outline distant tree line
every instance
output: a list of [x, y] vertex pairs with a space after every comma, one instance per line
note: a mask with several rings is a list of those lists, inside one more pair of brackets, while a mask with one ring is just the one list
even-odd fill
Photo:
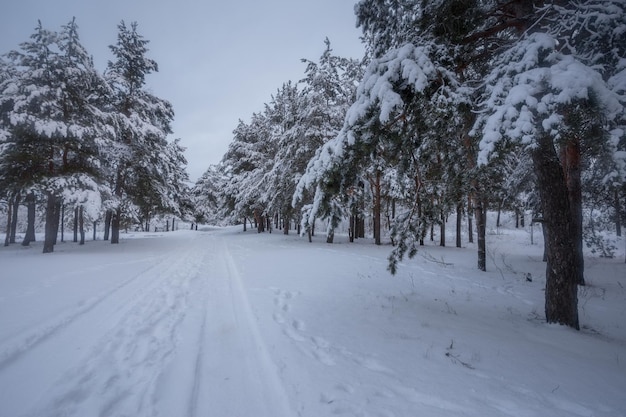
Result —
[[80, 42], [77, 22], [73, 19], [58, 32], [46, 29], [39, 23], [30, 39], [0, 59], [0, 200], [7, 214], [7, 232], [5, 244], [15, 243], [18, 208], [23, 204], [28, 207], [28, 226], [22, 245], [27, 245], [35, 239], [35, 219], [38, 211], [42, 211], [45, 222], [44, 253], [52, 252], [56, 243], [60, 224], [68, 218], [74, 217], [74, 241], [80, 231], [80, 242], [84, 243], [84, 222], [104, 221], [104, 238], [118, 244], [120, 227], [133, 223], [148, 224], [151, 216], [167, 213], [181, 217], [191, 213], [184, 152], [178, 140], [168, 141], [174, 113], [170, 103], [149, 93], [145, 88], [145, 77], [158, 70], [157, 63], [147, 57], [147, 41], [137, 31], [137, 24], [126, 25], [122, 20], [118, 27], [117, 43], [110, 46], [112, 58], [103, 74], [95, 68], [92, 58]]
[[246, 224], [252, 220], [259, 231], [279, 227], [287, 234], [292, 223], [310, 236], [318, 219], [326, 222], [328, 243], [341, 222], [348, 222], [350, 241], [364, 235], [364, 218], [370, 219], [376, 245], [386, 236], [393, 244], [388, 267], [393, 274], [404, 256], [413, 257], [434, 228], [439, 228], [440, 245], [445, 246], [446, 219], [456, 213], [456, 246], [461, 246], [461, 220], [466, 217], [470, 240], [476, 233], [479, 269], [486, 270], [486, 210], [513, 210], [523, 222], [525, 213], [542, 222], [545, 239], [546, 281], [546, 320], [578, 328], [577, 285], [584, 285], [583, 242], [611, 255], [597, 232], [612, 228], [619, 237], [625, 216], [626, 144], [624, 106], [626, 102], [626, 4], [619, 0], [565, 1], [436, 0], [432, 1], [360, 0], [355, 7], [357, 24], [362, 30], [367, 55], [360, 62], [333, 55], [329, 40], [318, 62], [306, 61], [305, 77], [297, 83], [285, 82], [261, 111], [236, 127], [231, 145], [220, 164], [210, 167], [191, 191], [199, 220], [214, 221], [228, 219]]

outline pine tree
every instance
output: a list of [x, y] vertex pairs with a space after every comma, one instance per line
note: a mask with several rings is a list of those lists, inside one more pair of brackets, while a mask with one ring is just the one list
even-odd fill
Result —
[[98, 183], [98, 141], [105, 140], [108, 133], [107, 120], [99, 108], [101, 95], [105, 89], [102, 79], [94, 69], [92, 61], [79, 41], [76, 22], [73, 20], [58, 33], [44, 29], [40, 22], [29, 42], [21, 44], [21, 51], [13, 51], [9, 55], [18, 73], [10, 83], [3, 83], [2, 96], [3, 103], [12, 103], [9, 112], [10, 141], [2, 157], [10, 167], [9, 176], [18, 180], [21, 187], [34, 187], [46, 196], [46, 236], [44, 244], [44, 253], [53, 251], [58, 228], [61, 203], [63, 199], [99, 207], [101, 187]]
[[[546, 280], [546, 317], [548, 321], [579, 328], [577, 308], [577, 286], [583, 275], [580, 201], [580, 141], [582, 135], [598, 138], [600, 144], [616, 143], [623, 132], [620, 128], [608, 131], [607, 126], [619, 124], [623, 108], [617, 95], [594, 61], [598, 56], [585, 45], [598, 34], [609, 32], [615, 37], [608, 40], [611, 49], [623, 58], [623, 30], [616, 31], [610, 28], [624, 28], [624, 4], [616, 2], [595, 1], [582, 4], [572, 2], [561, 5], [549, 4], [542, 8], [525, 12], [520, 33], [511, 37], [510, 45], [491, 62], [491, 72], [487, 77], [483, 116], [477, 121], [482, 135], [480, 161], [485, 162], [506, 139], [530, 148], [537, 177], [544, 219], [548, 238]], [[608, 73], [616, 74], [615, 67]], [[611, 135], [616, 139], [608, 140]]]
[[151, 94], [145, 88], [145, 77], [151, 73], [159, 70], [155, 61], [146, 57], [148, 41], [137, 32], [137, 23], [133, 22], [129, 28], [123, 21], [118, 26], [118, 42], [110, 47], [115, 61], [109, 61], [106, 76], [113, 93], [111, 107], [116, 114], [116, 153], [111, 155], [107, 165], [111, 168], [110, 181], [115, 200], [111, 218], [111, 243], [119, 243], [119, 234], [122, 217], [126, 208], [127, 214], [160, 204], [169, 192], [163, 172], [158, 166], [162, 154], [166, 154], [168, 146], [166, 135], [172, 131], [170, 125], [173, 118], [173, 110], [170, 103]]

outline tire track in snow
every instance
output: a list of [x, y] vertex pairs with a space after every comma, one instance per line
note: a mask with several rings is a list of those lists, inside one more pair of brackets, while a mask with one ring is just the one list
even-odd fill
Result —
[[149, 267], [140, 273], [121, 283], [112, 289], [104, 292], [81, 303], [79, 307], [62, 316], [44, 324], [39, 326], [34, 330], [29, 331], [27, 335], [24, 335], [25, 332], [12, 337], [10, 341], [4, 343], [5, 347], [2, 347], [0, 353], [0, 371], [9, 366], [15, 361], [42, 343], [51, 338], [97, 307], [102, 304], [113, 296], [140, 279], [151, 275], [156, 270], [160, 269], [164, 263], [168, 261], [167, 259]]
[[[188, 417], [197, 417], [210, 415], [222, 416], [289, 417], [294, 415], [283, 383], [278, 373], [278, 368], [271, 358], [258, 326], [256, 318], [250, 305], [244, 285], [234, 260], [224, 239], [212, 235], [207, 257], [212, 267], [206, 278], [207, 289], [202, 320], [195, 318], [197, 327], [202, 322], [201, 336], [194, 346], [185, 347], [188, 354], [194, 349], [197, 353], [195, 367], [188, 366], [188, 374], [193, 373], [193, 382], [189, 384], [191, 392], [187, 412]], [[186, 366], [180, 358], [176, 358], [177, 365]], [[177, 376], [183, 377], [178, 371]]]
[[130, 298], [131, 305], [123, 312], [117, 325], [102, 337], [100, 342], [85, 362], [64, 375], [47, 397], [54, 400], [39, 405], [33, 415], [62, 416], [132, 416], [151, 416], [156, 414], [154, 393], [157, 379], [176, 348], [178, 325], [186, 315], [191, 282], [196, 279], [203, 260], [202, 250], [193, 244], [167, 257], [155, 267], [150, 268], [152, 285]]

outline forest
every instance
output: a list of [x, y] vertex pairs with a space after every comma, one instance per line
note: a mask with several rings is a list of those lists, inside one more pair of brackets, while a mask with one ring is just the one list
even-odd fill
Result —
[[585, 285], [583, 247], [606, 257], [620, 256], [604, 232], [620, 237], [626, 216], [626, 5], [620, 0], [563, 1], [437, 0], [360, 0], [354, 9], [367, 52], [359, 61], [334, 55], [330, 39], [318, 60], [302, 59], [306, 67], [302, 79], [285, 81], [257, 113], [242, 116], [221, 163], [211, 166], [193, 185], [189, 181], [181, 139], [171, 140], [172, 105], [146, 90], [146, 77], [159, 69], [135, 23], [118, 25], [117, 43], [110, 47], [112, 58], [103, 74], [94, 68], [93, 59], [80, 43], [75, 19], [56, 32], [37, 26], [30, 39], [0, 59], [0, 209], [6, 216], [6, 246], [15, 243], [19, 209], [27, 209], [27, 225], [22, 244], [29, 245], [42, 222], [45, 235], [43, 252], [52, 252], [61, 228], [73, 226], [75, 240], [85, 243], [85, 223], [104, 230], [104, 239], [116, 244], [124, 227], [146, 229], [174, 218], [188, 223], [253, 225], [258, 232], [277, 230], [312, 236], [319, 227], [331, 244], [337, 231], [347, 230], [349, 241], [372, 236], [374, 244], [390, 243], [389, 272], [395, 273], [401, 260], [414, 257], [425, 240], [437, 234], [444, 247], [448, 216], [456, 215], [456, 247], [461, 247], [463, 218], [470, 238], [477, 241], [477, 268], [486, 270], [486, 211], [513, 211], [520, 222], [541, 223], [545, 241], [547, 322], [578, 328], [577, 287]]

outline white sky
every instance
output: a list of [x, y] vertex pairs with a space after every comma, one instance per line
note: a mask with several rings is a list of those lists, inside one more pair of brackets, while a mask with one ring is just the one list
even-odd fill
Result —
[[156, 95], [171, 102], [176, 112], [173, 137], [180, 137], [187, 150], [188, 171], [193, 182], [212, 164], [219, 162], [232, 138], [232, 132], [240, 118], [247, 122], [253, 112], [261, 111], [276, 90], [287, 80], [297, 81], [303, 78], [305, 66], [299, 59], [317, 60], [324, 49], [324, 38], [328, 36], [335, 54], [358, 59], [363, 56], [363, 48], [359, 39], [360, 31], [355, 28], [354, 0], [243, 0], [227, 1], [157, 0], [117, 0], [97, 1], [75, 0], [0, 0], [0, 54], [15, 49], [32, 34], [39, 18], [45, 28], [56, 30], [76, 16], [82, 42], [94, 57], [97, 67], [103, 71], [111, 56], [108, 46], [116, 42], [118, 22], [138, 22], [138, 30], [150, 43], [148, 56], [159, 63], [159, 73], [147, 77], [148, 88]]

